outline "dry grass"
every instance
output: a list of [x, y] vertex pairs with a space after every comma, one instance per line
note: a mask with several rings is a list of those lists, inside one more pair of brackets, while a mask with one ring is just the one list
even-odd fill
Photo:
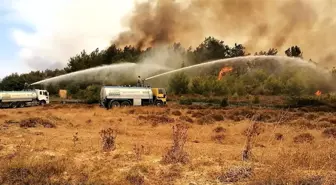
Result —
[[[336, 114], [331, 112], [314, 112], [300, 109], [285, 111], [265, 109], [252, 109], [245, 107], [217, 109], [194, 106], [171, 105], [162, 108], [152, 107], [134, 107], [106, 110], [97, 106], [77, 105], [49, 105], [51, 106], [19, 109], [0, 109], [0, 184], [137, 184], [152, 184], [156, 185], [167, 184], [221, 184], [225, 183], [260, 184], [334, 184], [336, 173], [336, 145], [335, 132]], [[253, 160], [243, 161], [241, 156], [248, 142], [253, 155]], [[184, 125], [179, 129], [172, 130], [173, 125]]]

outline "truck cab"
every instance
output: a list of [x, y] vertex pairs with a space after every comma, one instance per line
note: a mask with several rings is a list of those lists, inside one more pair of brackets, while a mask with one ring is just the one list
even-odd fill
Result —
[[41, 105], [48, 104], [50, 103], [49, 96], [49, 92], [45, 90], [42, 90], [36, 89], [37, 98]]
[[167, 97], [166, 90], [163, 88], [152, 88], [153, 96], [153, 100], [155, 105], [166, 105], [167, 101]]

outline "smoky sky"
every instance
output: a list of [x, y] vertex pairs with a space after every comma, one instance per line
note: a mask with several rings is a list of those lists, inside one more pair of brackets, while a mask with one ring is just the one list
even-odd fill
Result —
[[130, 30], [119, 34], [116, 40], [111, 41], [119, 46], [132, 45], [142, 49], [160, 44], [171, 44], [175, 42], [179, 42], [186, 47], [190, 46], [194, 47], [204, 40], [205, 37], [210, 36], [223, 40], [228, 44], [241, 43], [245, 45], [248, 51], [252, 54], [261, 50], [267, 50], [270, 48], [274, 48], [278, 49], [280, 54], [284, 55], [284, 51], [291, 46], [298, 45], [303, 50], [303, 55], [306, 60], [310, 59], [326, 66], [331, 66], [336, 65], [335, 44], [336, 38], [333, 36], [336, 31], [336, 1], [330, 0], [215, 0], [193, 0], [187, 1], [165, 0], [148, 0], [150, 1], [135, 4], [135, 8], [129, 15], [128, 19], [123, 22]]

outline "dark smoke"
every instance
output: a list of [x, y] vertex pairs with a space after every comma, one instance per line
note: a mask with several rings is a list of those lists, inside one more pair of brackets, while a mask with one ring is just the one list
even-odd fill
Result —
[[297, 45], [301, 47], [305, 58], [310, 58], [314, 61], [322, 63], [329, 66], [335, 64], [335, 56], [334, 52], [336, 48], [334, 36], [336, 32], [335, 6], [336, 2], [327, 0], [226, 0], [192, 0], [188, 1], [164, 0], [149, 0], [149, 1], [135, 4], [135, 8], [131, 15], [127, 24], [130, 29], [129, 31], [121, 33], [117, 39], [113, 42], [119, 46], [134, 45], [142, 49], [159, 44], [171, 44], [175, 42], [180, 42], [185, 46], [195, 46], [201, 42], [206, 36], [214, 36], [225, 41], [237, 42], [245, 44], [250, 53], [271, 48], [277, 48], [280, 52], [293, 45]]

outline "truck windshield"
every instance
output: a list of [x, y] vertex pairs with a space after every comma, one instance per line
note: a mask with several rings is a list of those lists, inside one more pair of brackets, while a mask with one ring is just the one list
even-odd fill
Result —
[[48, 96], [47, 92], [42, 93], [46, 96]]
[[161, 88], [159, 90], [158, 88], [158, 93], [161, 94], [166, 94], [165, 89]]

